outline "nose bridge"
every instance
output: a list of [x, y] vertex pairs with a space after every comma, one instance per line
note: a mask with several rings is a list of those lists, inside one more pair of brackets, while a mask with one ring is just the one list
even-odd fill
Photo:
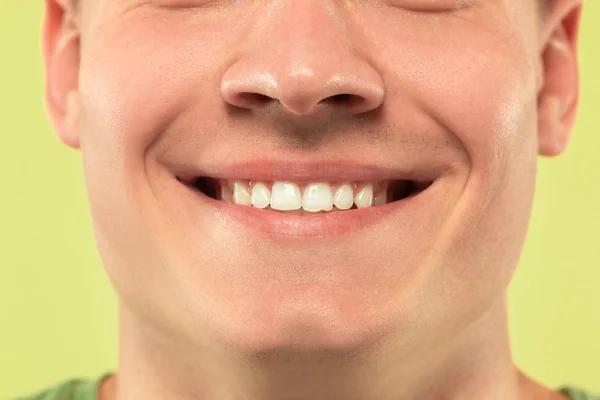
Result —
[[341, 71], [340, 64], [344, 58], [349, 58], [350, 46], [347, 30], [342, 25], [339, 15], [332, 7], [326, 7], [327, 1], [304, 0], [300, 1], [291, 0], [280, 3], [270, 28], [264, 29], [270, 46], [261, 49], [260, 56], [271, 60], [273, 69], [283, 89], [288, 86], [300, 86], [308, 91], [322, 90], [322, 86], [335, 75], [346, 74], [351, 74], [352, 67], [347, 63], [351, 60], [346, 60], [346, 72]]
[[268, 3], [265, 11], [261, 10], [258, 22], [253, 26], [240, 56], [227, 70], [222, 80], [222, 91], [226, 101], [238, 106], [252, 108], [264, 103], [264, 97], [276, 100], [286, 109], [295, 114], [307, 114], [312, 112], [318, 104], [326, 100], [350, 100], [340, 107], [357, 112], [363, 112], [378, 107], [382, 101], [384, 92], [382, 78], [354, 46], [351, 33], [344, 19], [344, 11], [337, 8], [332, 0], [280, 0]]

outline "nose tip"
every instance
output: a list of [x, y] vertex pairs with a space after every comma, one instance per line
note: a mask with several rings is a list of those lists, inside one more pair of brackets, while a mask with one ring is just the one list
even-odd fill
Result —
[[320, 109], [328, 109], [328, 112], [334, 112], [346, 114], [357, 114], [364, 113], [377, 108], [382, 104], [384, 96], [384, 87], [380, 76], [372, 70], [363, 66], [356, 66], [351, 71], [343, 72], [338, 72], [330, 66], [329, 71], [312, 69], [307, 67], [295, 68], [284, 74], [276, 74], [267, 70], [257, 71], [237, 65], [231, 67], [226, 73], [222, 81], [221, 88], [222, 97], [227, 103], [242, 108], [254, 110], [270, 106], [276, 103], [283, 109], [292, 114], [302, 116], [314, 114]]

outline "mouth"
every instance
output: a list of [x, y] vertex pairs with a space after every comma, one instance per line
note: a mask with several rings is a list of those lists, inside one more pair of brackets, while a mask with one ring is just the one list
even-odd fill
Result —
[[201, 224], [208, 218], [225, 223], [228, 230], [249, 231], [256, 233], [266, 239], [287, 239], [291, 240], [339, 238], [343, 236], [364, 233], [393, 218], [400, 224], [413, 223], [414, 217], [423, 213], [430, 202], [428, 193], [435, 192], [436, 183], [446, 171], [447, 165], [428, 163], [402, 171], [352, 162], [327, 162], [309, 163], [285, 160], [255, 160], [234, 165], [204, 166], [184, 164], [173, 165], [169, 168], [184, 196], [190, 201], [189, 206], [193, 213], [188, 217]]
[[307, 182], [251, 180], [237, 179], [229, 180], [203, 176], [190, 179], [176, 178], [190, 189], [199, 193], [211, 199], [233, 205], [290, 215], [300, 215], [305, 216], [330, 213], [347, 213], [355, 210], [383, 206], [390, 203], [400, 202], [418, 195], [429, 187], [434, 182], [396, 179], [392, 180], [362, 181]]

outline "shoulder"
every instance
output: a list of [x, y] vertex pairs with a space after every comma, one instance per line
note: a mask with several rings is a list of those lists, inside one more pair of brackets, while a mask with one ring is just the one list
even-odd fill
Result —
[[74, 379], [59, 383], [53, 386], [37, 392], [18, 399], [16, 400], [73, 400], [74, 396], [74, 393], [77, 389], [84, 381], [78, 379]]
[[591, 392], [579, 387], [575, 386], [564, 386], [559, 389], [560, 393], [567, 395], [570, 400], [600, 400], [600, 394]]
[[98, 400], [98, 391], [99, 383], [109, 374], [105, 374], [92, 379], [76, 378], [63, 381], [37, 392], [26, 395], [14, 400]]

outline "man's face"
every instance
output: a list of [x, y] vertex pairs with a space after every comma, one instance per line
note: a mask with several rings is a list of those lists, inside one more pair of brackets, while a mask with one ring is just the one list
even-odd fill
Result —
[[[211, 338], [242, 349], [265, 351], [290, 346], [347, 348], [369, 343], [389, 334], [401, 332], [407, 340], [451, 333], [482, 315], [505, 292], [519, 257], [529, 218], [536, 172], [539, 43], [535, 2], [518, 0], [469, 2], [404, 0], [384, 1], [275, 1], [130, 0], [84, 2], [79, 83], [80, 147], [99, 249], [109, 276], [124, 304], [140, 321], [194, 342]], [[257, 225], [245, 224], [177, 179], [258, 159], [278, 162], [349, 161], [394, 170], [400, 180], [419, 176], [431, 186], [402, 203], [385, 205], [390, 211], [363, 226], [314, 237], [268, 234]], [[238, 178], [256, 179], [249, 171]]]

